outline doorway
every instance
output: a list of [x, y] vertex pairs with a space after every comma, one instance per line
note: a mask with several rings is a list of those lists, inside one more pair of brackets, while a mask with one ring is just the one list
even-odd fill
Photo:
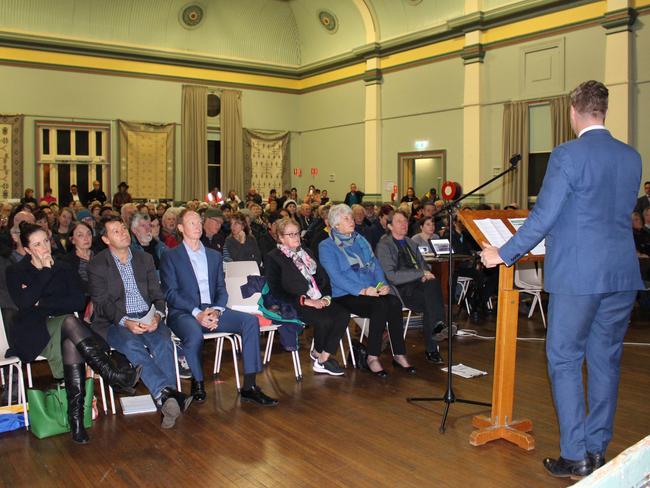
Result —
[[429, 151], [398, 153], [398, 200], [405, 195], [408, 187], [413, 187], [417, 197], [420, 198], [432, 188], [436, 189], [438, 195], [440, 195], [440, 190], [442, 185], [446, 178], [446, 150], [433, 150]]

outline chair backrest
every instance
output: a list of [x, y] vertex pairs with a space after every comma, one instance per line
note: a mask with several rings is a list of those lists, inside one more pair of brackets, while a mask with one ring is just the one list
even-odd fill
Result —
[[232, 261], [230, 262], [224, 262], [224, 269], [226, 278], [233, 277], [246, 277], [252, 275], [260, 276], [260, 271], [256, 261]]
[[535, 263], [522, 263], [516, 265], [514, 276], [514, 283], [516, 287], [524, 289], [543, 289], [543, 277], [541, 265], [536, 266]]
[[6, 353], [9, 348], [9, 346], [6, 334], [4, 321], [0, 310], [0, 359], [4, 359], [6, 357]]
[[[245, 299], [242, 297], [241, 286], [247, 283], [248, 279], [247, 276], [238, 276], [234, 277], [226, 276], [225, 281], [228, 294], [228, 298], [227, 307], [237, 309], [238, 306], [251, 307], [250, 312], [258, 308], [257, 303], [262, 293], [255, 293], [250, 297]], [[242, 311], [250, 311], [248, 310], [239, 309]]]

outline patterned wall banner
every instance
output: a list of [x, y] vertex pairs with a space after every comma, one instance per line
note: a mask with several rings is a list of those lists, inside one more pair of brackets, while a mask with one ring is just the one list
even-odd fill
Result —
[[270, 190], [275, 188], [280, 195], [282, 190], [290, 186], [289, 143], [289, 132], [266, 132], [244, 129], [244, 182], [246, 191], [253, 185], [262, 196], [268, 197]]
[[4, 200], [14, 198], [21, 198], [23, 194], [23, 115], [0, 115], [0, 200]]
[[120, 137], [120, 181], [127, 181], [129, 185], [129, 191], [134, 198], [143, 198], [154, 199], [174, 197], [174, 160], [175, 124], [153, 124], [118, 121]]

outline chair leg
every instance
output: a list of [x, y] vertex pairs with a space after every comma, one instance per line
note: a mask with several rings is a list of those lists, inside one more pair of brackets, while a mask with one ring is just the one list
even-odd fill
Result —
[[24, 379], [22, 368], [22, 364], [20, 362], [16, 365], [19, 382], [18, 389], [19, 387], [19, 395], [22, 399], [23, 413], [26, 431], [29, 427], [29, 419], [27, 411], [27, 401], [25, 388]]
[[275, 330], [270, 330], [268, 333], [266, 346], [265, 350], [265, 354], [263, 360], [263, 364], [267, 364], [270, 363], [273, 344], [275, 334]]
[[109, 385], [109, 395], [111, 406], [111, 411], [114, 416], [116, 413], [115, 399], [113, 387]]
[[172, 338], [173, 350], [174, 359], [175, 371], [176, 381], [177, 391], [181, 392], [181, 384], [179, 368], [178, 363], [178, 358], [177, 347], [178, 343], [173, 339]]
[[221, 365], [222, 356], [224, 339], [223, 337], [219, 337], [217, 340], [217, 352], [215, 358], [215, 367], [214, 372], [215, 376], [219, 374]]
[[537, 293], [533, 293], [533, 300], [529, 311], [528, 318], [531, 318], [533, 314], [538, 301], [539, 296], [538, 295]]
[[13, 389], [13, 369], [12, 365], [10, 365], [8, 379], [9, 384], [8, 385], [8, 405], [10, 406], [12, 405]]
[[27, 376], [28, 382], [28, 388], [33, 388], [32, 378], [31, 367], [31, 363], [26, 363]]
[[406, 324], [405, 323], [403, 335], [404, 339], [406, 338], [407, 333], [411, 317], [412, 313], [412, 310], [409, 310], [408, 312]]
[[99, 383], [101, 392], [101, 396], [102, 404], [104, 415], [107, 415], [108, 412], [106, 400], [105, 387], [104, 381], [101, 375], [97, 375], [99, 379]]
[[[2, 386], [5, 386], [5, 381], [4, 368], [0, 368], [0, 379]], [[11, 370], [11, 367], [10, 368]]]
[[[230, 340], [232, 351], [234, 368], [237, 390], [241, 392], [241, 387], [240, 382], [238, 365], [237, 356], [237, 347], [236, 345], [238, 341], [236, 336], [226, 336], [226, 339]], [[223, 340], [222, 342], [222, 348], [223, 346]]]
[[340, 348], [342, 356], [342, 361], [345, 368], [347, 368], [347, 362], [344, 345], [343, 340], [342, 338], [340, 341]]
[[356, 360], [354, 355], [352, 352], [352, 341], [349, 326], [346, 328], [346, 332], [348, 343], [350, 353], [353, 367], [356, 369], [357, 365], [356, 364]]
[[297, 382], [301, 381], [303, 376], [302, 375], [302, 370], [301, 368], [299, 354], [297, 350], [291, 352], [294, 367], [294, 371], [296, 379]]

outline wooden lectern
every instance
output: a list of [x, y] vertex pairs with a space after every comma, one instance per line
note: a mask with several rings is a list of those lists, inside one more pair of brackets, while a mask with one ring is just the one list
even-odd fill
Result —
[[[492, 398], [492, 408], [490, 417], [482, 416], [474, 416], [472, 424], [477, 429], [470, 434], [470, 444], [476, 446], [482, 445], [497, 439], [505, 439], [526, 450], [534, 450], [535, 444], [533, 436], [529, 433], [533, 427], [532, 421], [527, 419], [513, 420], [513, 410], [515, 375], [518, 316], [519, 293], [514, 287], [514, 266], [508, 267], [502, 264], [499, 271], [499, 283], [493, 389]], [[483, 219], [500, 219], [514, 235], [515, 229], [507, 219], [527, 217], [529, 210], [511, 210], [479, 211], [465, 210], [459, 212], [458, 216], [477, 243], [490, 242], [477, 227], [474, 220]], [[520, 259], [517, 263], [543, 260], [543, 256], [528, 255]]]

